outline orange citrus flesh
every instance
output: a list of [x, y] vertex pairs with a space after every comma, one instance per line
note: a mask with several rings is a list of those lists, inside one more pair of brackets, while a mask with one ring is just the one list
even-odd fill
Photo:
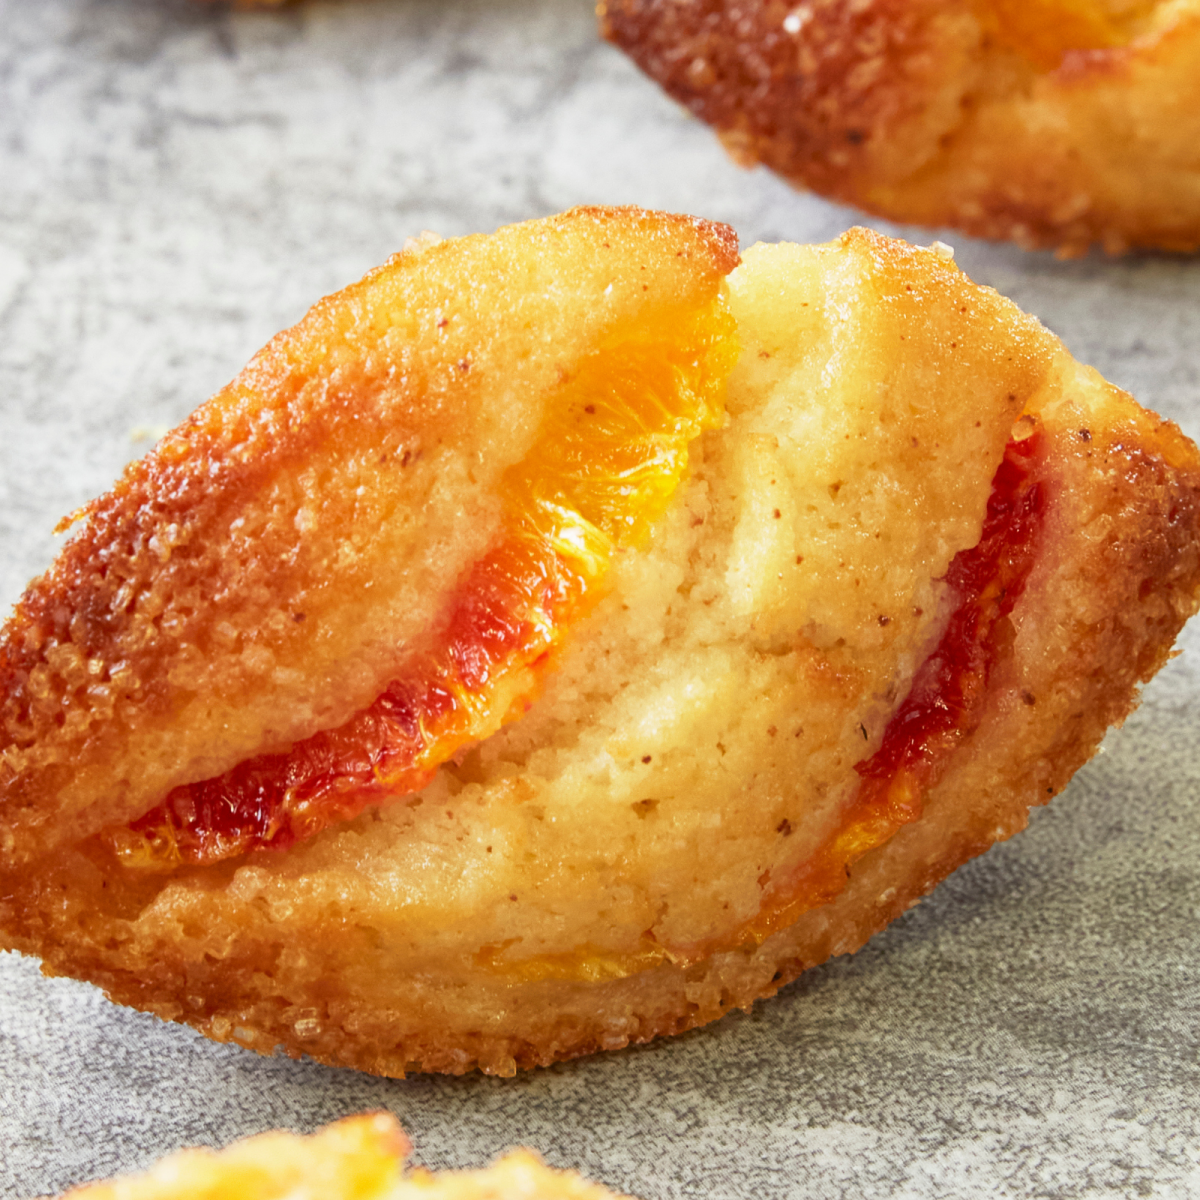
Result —
[[1072, 50], [1107, 49], [1122, 46], [1130, 40], [1130, 24], [1153, 8], [1153, 3], [1144, 2], [1129, 6], [1119, 17], [1094, 0], [983, 0], [982, 6], [985, 25], [1001, 44], [1019, 53], [1040, 70], [1054, 70], [1061, 62], [1064, 54]]
[[662, 946], [649, 931], [633, 953], [610, 953], [588, 945], [571, 954], [542, 955], [515, 961], [503, 957], [508, 945], [485, 947], [475, 959], [478, 966], [528, 981], [553, 978], [596, 980], [622, 977], [667, 961], [687, 966], [719, 950], [742, 944], [759, 944], [809, 911], [831, 901], [844, 889], [854, 861], [887, 841], [898, 829], [921, 816], [924, 796], [939, 781], [957, 745], [976, 728], [982, 713], [989, 675], [1008, 633], [1006, 618], [1022, 593], [1037, 555], [1045, 508], [1045, 491], [1032, 472], [1042, 434], [1036, 429], [1026, 437], [1011, 439], [993, 482], [980, 542], [955, 556], [945, 578], [958, 603], [937, 646], [918, 670], [908, 696], [889, 722], [878, 751], [855, 767], [862, 780], [845, 809], [840, 828], [824, 846], [787, 879], [776, 881], [763, 874], [764, 899], [758, 915], [739, 931], [716, 942], [678, 947]]
[[503, 478], [504, 535], [459, 584], [433, 647], [413, 658], [372, 704], [337, 729], [318, 733], [282, 754], [254, 756], [223, 775], [175, 788], [160, 805], [129, 826], [106, 831], [105, 838], [126, 866], [168, 869], [180, 864], [209, 864], [264, 847], [284, 848], [371, 807], [397, 801], [423, 788], [441, 763], [526, 710], [551, 653], [595, 598], [616, 548], [639, 543], [666, 504], [687, 467], [689, 442], [720, 419], [724, 382], [737, 353], [732, 319], [719, 304], [702, 316], [658, 330], [648, 329], [585, 361], [554, 398], [530, 454]]
[[924, 796], [939, 781], [957, 745], [976, 728], [982, 713], [989, 676], [1008, 632], [1006, 618], [1021, 595], [1037, 555], [1045, 507], [1045, 490], [1031, 475], [1041, 436], [1038, 430], [1025, 438], [1010, 441], [993, 482], [981, 538], [975, 547], [955, 555], [945, 579], [959, 601], [936, 648], [918, 670], [907, 698], [890, 720], [876, 754], [855, 766], [862, 781], [846, 812], [842, 828], [791, 882], [776, 890], [747, 931], [757, 942], [795, 921], [802, 913], [830, 901], [843, 890], [851, 863], [885, 842], [902, 826], [921, 817]]

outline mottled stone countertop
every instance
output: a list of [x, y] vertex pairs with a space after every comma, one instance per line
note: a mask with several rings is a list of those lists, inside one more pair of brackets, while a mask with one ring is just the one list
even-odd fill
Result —
[[[0, 955], [0, 1190], [25, 1197], [144, 1163], [171, 1148], [282, 1126], [304, 1129], [370, 1106], [395, 1110], [427, 1165], [478, 1163], [516, 1141], [640, 1197], [1200, 1196], [1200, 626], [1194, 626], [1134, 717], [1025, 834], [971, 864], [859, 954], [811, 972], [770, 1002], [679, 1039], [503, 1080], [478, 1077], [393, 1081], [253, 1054], [114, 1006], [84, 984], [42, 978], [32, 961]], [[857, 217], [729, 163], [713, 138], [595, 36], [590, 0], [346, 0], [240, 15], [176, 0], [0, 0], [0, 598], [6, 606], [51, 557], [56, 519], [107, 487], [122, 465], [228, 379], [272, 333], [426, 228], [457, 235], [587, 202], [634, 202], [728, 220], [744, 239], [826, 240]], [[1040, 316], [1084, 360], [1200, 436], [1200, 261], [1158, 257], [1060, 262], [943, 233], [968, 271]]]

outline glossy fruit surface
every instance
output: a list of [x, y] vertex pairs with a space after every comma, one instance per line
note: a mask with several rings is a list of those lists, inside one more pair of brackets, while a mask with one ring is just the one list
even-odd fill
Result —
[[375, 805], [393, 802], [422, 789], [442, 762], [525, 711], [552, 653], [601, 587], [613, 552], [642, 540], [686, 471], [689, 442], [719, 419], [724, 378], [736, 352], [728, 316], [718, 307], [686, 327], [629, 329], [625, 342], [591, 357], [562, 385], [530, 454], [507, 473], [502, 484], [506, 528], [501, 541], [472, 566], [450, 603], [438, 631], [371, 705], [334, 730], [320, 732], [280, 754], [255, 756], [221, 776], [182, 786], [129, 827], [107, 831], [107, 839], [125, 865], [162, 869], [215, 862], [263, 847], [283, 848]]
[[1110, 49], [1126, 44], [1135, 33], [1137, 21], [1151, 11], [1155, 5], [1142, 2], [1117, 8], [1090, 0], [1042, 0], [1034, 4], [1026, 0], [988, 0], [984, 6], [985, 23], [1003, 45], [1020, 53], [1038, 68], [1051, 70], [1058, 66], [1066, 52], [1074, 50]]

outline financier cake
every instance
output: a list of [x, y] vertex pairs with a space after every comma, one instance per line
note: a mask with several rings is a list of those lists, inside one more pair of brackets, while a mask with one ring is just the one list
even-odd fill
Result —
[[599, 7], [603, 32], [676, 99], [715, 128], [732, 156], [744, 165], [763, 163], [796, 184], [896, 221], [960, 228], [973, 235], [1080, 253], [1096, 242], [1115, 254], [1132, 246], [1191, 252], [1200, 246], [1200, 0], [755, 0], [603, 0]]
[[90, 1184], [71, 1190], [61, 1200], [620, 1200], [603, 1186], [590, 1183], [574, 1173], [547, 1168], [538, 1156], [526, 1150], [512, 1151], [486, 1169], [432, 1173], [421, 1169], [403, 1170], [410, 1144], [392, 1114], [380, 1112], [343, 1119], [306, 1137], [280, 1131], [247, 1138], [219, 1151], [190, 1148], [165, 1157], [144, 1174]]
[[919, 249], [858, 229], [827, 246], [754, 246], [739, 263], [733, 231], [701, 221], [627, 209], [584, 209], [475, 238], [424, 241], [317, 307], [88, 508], [55, 566], [29, 589], [0, 637], [4, 729], [0, 786], [0, 926], [5, 944], [104, 988], [112, 998], [266, 1053], [279, 1049], [384, 1074], [478, 1069], [498, 1074], [688, 1029], [771, 994], [809, 965], [855, 949], [967, 859], [1021, 829], [1125, 716], [1200, 599], [1200, 455], [1183, 434], [1081, 365], [1035, 320], [958, 271], [947, 248]]

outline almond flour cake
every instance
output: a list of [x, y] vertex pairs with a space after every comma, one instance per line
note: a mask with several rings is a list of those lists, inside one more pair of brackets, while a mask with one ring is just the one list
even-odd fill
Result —
[[738, 262], [732, 232], [703, 222], [629, 210], [584, 210], [467, 240], [424, 244], [316, 308], [85, 513], [82, 529], [4, 627], [1, 924], [5, 944], [101, 986], [115, 999], [266, 1053], [279, 1049], [382, 1074], [515, 1070], [688, 1029], [771, 994], [806, 967], [857, 948], [965, 860], [1021, 829], [1123, 719], [1200, 599], [1200, 454], [1182, 434], [1080, 364], [1038, 322], [959, 272], [946, 248], [919, 249], [858, 229], [827, 246], [755, 246]]
[[379, 1112], [343, 1119], [307, 1137], [278, 1131], [247, 1138], [220, 1151], [189, 1148], [166, 1157], [144, 1174], [81, 1186], [67, 1193], [63, 1200], [422, 1200], [619, 1200], [604, 1187], [587, 1182], [575, 1173], [548, 1169], [536, 1155], [526, 1150], [512, 1151], [486, 1169], [433, 1173], [420, 1169], [403, 1170], [411, 1145], [392, 1114]]
[[750, 5], [733, 0], [603, 0], [599, 7], [603, 32], [675, 98], [716, 129], [730, 154], [744, 165], [763, 163], [798, 185], [896, 221], [959, 228], [974, 235], [1077, 254], [1096, 242], [1114, 254], [1136, 246], [1189, 252], [1200, 246], [1200, 0], [768, 0]]

